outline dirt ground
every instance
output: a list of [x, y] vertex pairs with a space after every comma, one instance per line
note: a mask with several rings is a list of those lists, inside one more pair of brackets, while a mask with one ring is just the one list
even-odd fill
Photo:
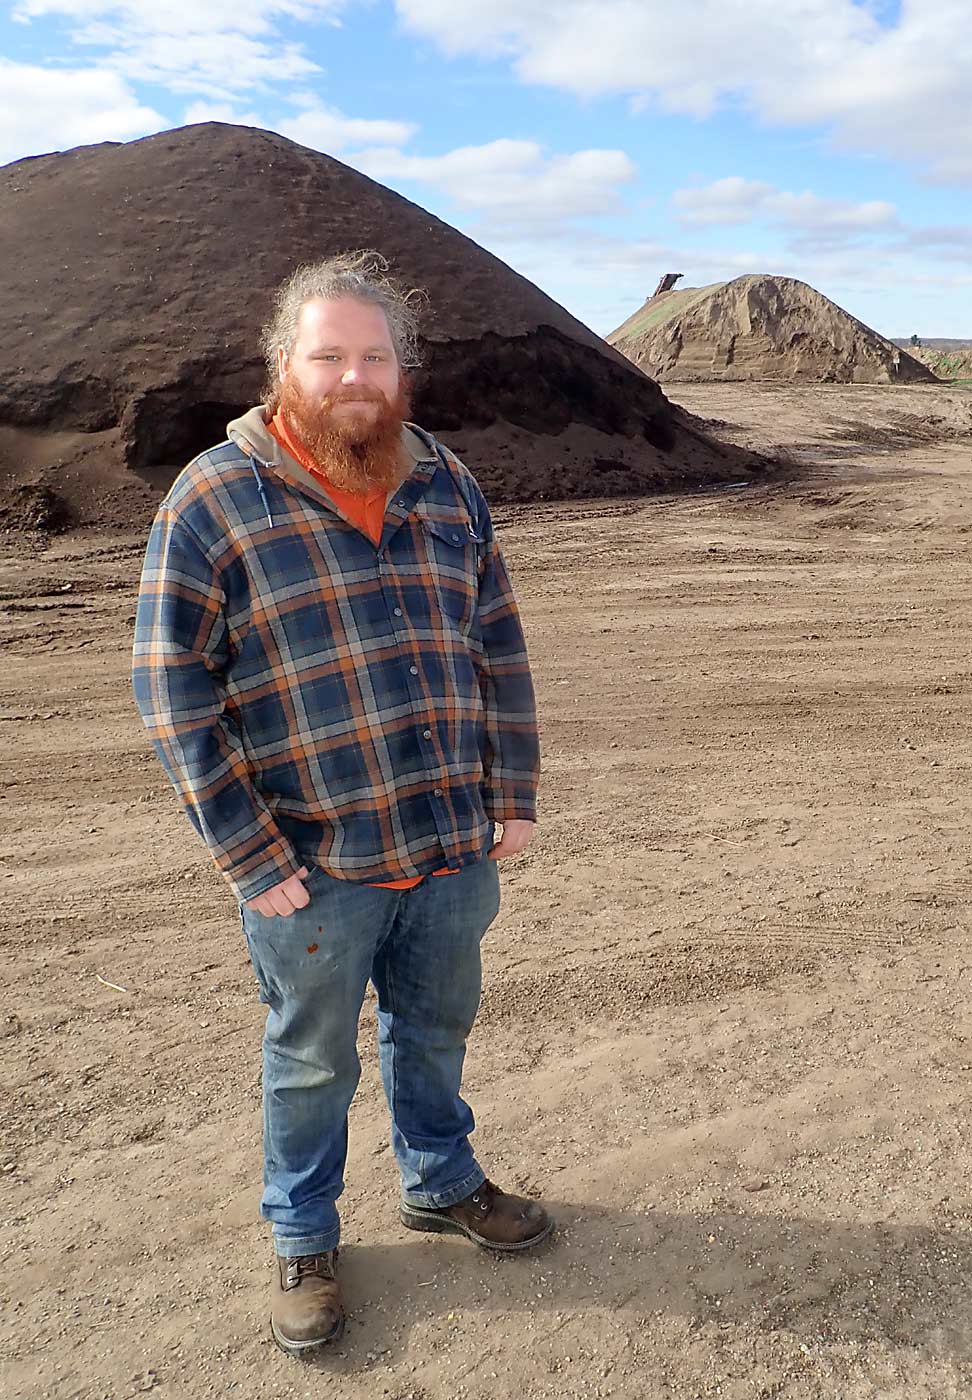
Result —
[[533, 849], [505, 867], [505, 907], [486, 944], [486, 991], [465, 1081], [480, 1124], [474, 1143], [492, 1176], [550, 1201], [561, 1230], [537, 1257], [491, 1260], [460, 1239], [410, 1235], [397, 1225], [395, 1175], [367, 1005], [344, 1215], [348, 1336], [336, 1352], [303, 1366], [279, 1354], [267, 1336], [270, 1247], [259, 1217], [259, 1044], [262, 1020], [230, 896], [180, 811], [134, 712], [127, 674], [141, 538], [91, 535], [9, 542], [0, 564], [0, 824], [3, 980], [0, 1057], [3, 1396], [62, 1400], [340, 1397], [344, 1400], [491, 1400], [496, 1397], [947, 1400], [972, 1394], [972, 1043], [969, 1038], [972, 772], [969, 647], [972, 390], [792, 389], [695, 385], [675, 395], [734, 442], [787, 446], [802, 469], [788, 485], [726, 487], [679, 498], [506, 508], [497, 513], [523, 605], [541, 701], [545, 757], [542, 830]]

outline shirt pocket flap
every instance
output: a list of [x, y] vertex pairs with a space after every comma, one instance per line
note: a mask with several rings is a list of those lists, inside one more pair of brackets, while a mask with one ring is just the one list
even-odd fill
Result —
[[437, 539], [454, 548], [460, 549], [470, 544], [479, 542], [478, 538], [468, 520], [441, 520], [424, 517], [423, 522], [424, 528], [434, 535]]

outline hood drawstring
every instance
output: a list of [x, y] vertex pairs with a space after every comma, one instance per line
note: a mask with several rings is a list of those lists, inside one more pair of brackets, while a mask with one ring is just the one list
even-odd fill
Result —
[[256, 481], [257, 489], [263, 504], [266, 514], [269, 526], [274, 528], [274, 522], [266, 495], [264, 485], [257, 469], [257, 464], [255, 459], [251, 457], [250, 462], [252, 472]]

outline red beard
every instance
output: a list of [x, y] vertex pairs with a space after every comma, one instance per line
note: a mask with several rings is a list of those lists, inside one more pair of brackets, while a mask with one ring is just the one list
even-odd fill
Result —
[[[308, 396], [294, 376], [290, 374], [280, 386], [279, 409], [287, 421], [288, 428], [331, 483], [338, 488], [362, 495], [377, 488], [389, 491], [399, 484], [404, 474], [401, 438], [402, 424], [411, 409], [406, 386], [401, 381], [395, 398], [390, 402], [380, 390], [365, 386], [344, 388], [318, 399]], [[376, 414], [335, 414], [334, 405], [351, 400], [365, 400], [379, 406]]]

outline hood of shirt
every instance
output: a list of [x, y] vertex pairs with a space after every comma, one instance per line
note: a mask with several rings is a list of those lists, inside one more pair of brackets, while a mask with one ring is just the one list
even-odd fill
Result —
[[[227, 425], [227, 437], [249, 456], [268, 466], [284, 479], [330, 504], [319, 481], [290, 455], [269, 429], [268, 424], [271, 416], [266, 405], [261, 403]], [[401, 437], [403, 447], [414, 467], [418, 462], [438, 461], [434, 438], [416, 425], [404, 422]]]

